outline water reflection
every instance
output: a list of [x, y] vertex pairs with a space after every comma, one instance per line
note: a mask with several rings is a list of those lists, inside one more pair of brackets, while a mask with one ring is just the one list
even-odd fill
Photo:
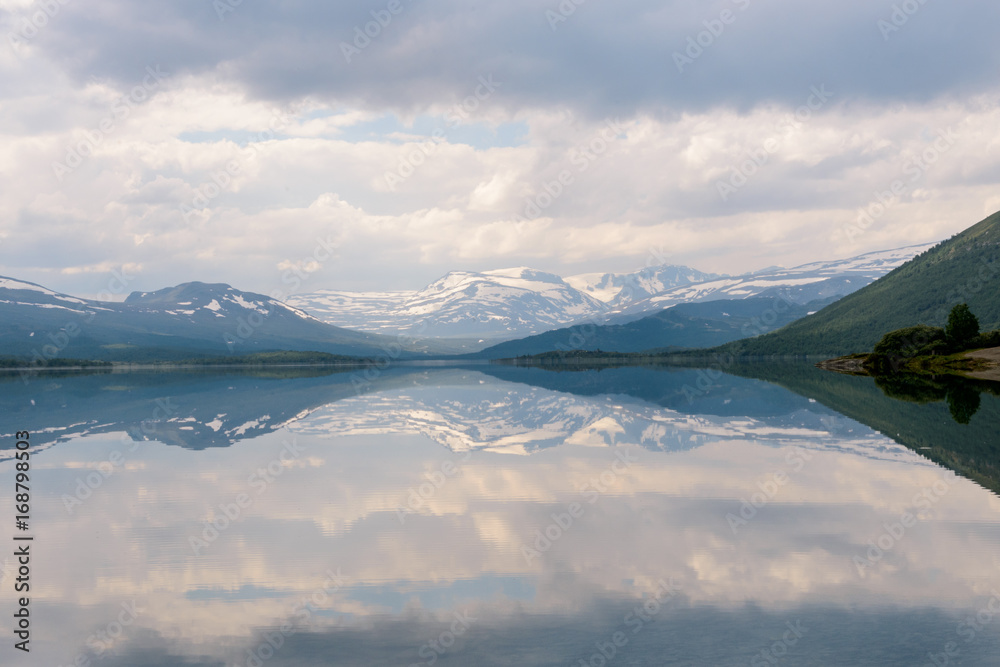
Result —
[[1000, 404], [995, 384], [950, 378], [874, 378], [849, 376], [820, 370], [807, 364], [770, 365], [738, 365], [728, 368], [730, 372], [779, 384], [891, 437], [895, 441], [928, 458], [975, 481], [995, 493], [1000, 493]]
[[[330, 422], [326, 430], [339, 434], [393, 431], [425, 433], [451, 447], [511, 447], [524, 452], [558, 444], [582, 430], [598, 433], [603, 427], [630, 432], [634, 441], [662, 449], [697, 446], [699, 432], [726, 430], [736, 439], [748, 435], [747, 429], [794, 432], [804, 426], [854, 432], [857, 426], [834, 412], [770, 383], [728, 376], [722, 382], [700, 370], [625, 368], [600, 372], [554, 373], [539, 370], [484, 366], [473, 369], [392, 369], [360, 386], [355, 371], [318, 375], [288, 371], [278, 375], [238, 372], [222, 374], [201, 373], [111, 374], [51, 377], [41, 376], [25, 387], [16, 382], [0, 383], [0, 407], [7, 418], [35, 434], [35, 444], [47, 446], [85, 435], [126, 432], [132, 440], [153, 440], [192, 449], [222, 447], [273, 432], [321, 410]], [[0, 449], [10, 448], [11, 436], [0, 434]], [[610, 445], [614, 439], [605, 432], [602, 442]], [[730, 417], [747, 417], [746, 424]]]
[[945, 375], [939, 376], [924, 376], [909, 374], [876, 376], [875, 383], [888, 396], [901, 400], [924, 404], [942, 401], [947, 403], [952, 418], [959, 424], [968, 425], [981, 406], [981, 393], [1000, 395], [996, 383], [971, 380], [962, 377]]
[[[364, 395], [355, 393], [349, 374], [300, 379], [241, 376], [114, 376], [59, 378], [58, 385], [0, 386], [5, 433], [28, 421], [43, 445], [35, 461], [38, 550], [35, 563], [37, 652], [23, 664], [70, 664], [81, 655], [101, 665], [379, 665], [780, 664], [922, 665], [954, 642], [965, 664], [988, 665], [1000, 648], [1000, 622], [960, 625], [989, 605], [1000, 586], [1000, 498], [818, 401], [757, 379], [641, 369], [566, 374], [487, 368], [433, 370], [397, 369], [385, 374]], [[118, 452], [121, 462], [91, 488], [87, 478]], [[996, 408], [987, 396], [969, 427]], [[12, 516], [11, 499], [4, 496], [0, 510]], [[906, 512], [916, 518], [898, 532]]]

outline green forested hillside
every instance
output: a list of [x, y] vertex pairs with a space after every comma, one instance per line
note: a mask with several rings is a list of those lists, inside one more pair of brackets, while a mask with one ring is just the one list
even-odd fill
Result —
[[[1000, 419], [1000, 397], [996, 388], [989, 382], [959, 382], [946, 378], [936, 381], [913, 378], [882, 381], [866, 377], [854, 377], [818, 369], [808, 364], [734, 364], [726, 368], [727, 373], [768, 381], [783, 386], [800, 395], [817, 401], [846, 416], [870, 427], [931, 460], [973, 480], [1000, 495], [1000, 439], [996, 426]], [[962, 393], [971, 393], [971, 400], [963, 400], [966, 419], [955, 421], [964, 407], [957, 404]]]
[[624, 324], [596, 325], [579, 325], [550, 331], [525, 338], [501, 343], [469, 356], [473, 358], [496, 359], [538, 354], [553, 351], [568, 352], [601, 350], [619, 353], [635, 352], [667, 348], [702, 348], [734, 341], [757, 332], [775, 329], [818, 310], [832, 301], [836, 297], [813, 301], [804, 305], [790, 302], [779, 297], [754, 297], [743, 299], [680, 304], [635, 321]]
[[888, 332], [917, 324], [944, 326], [951, 308], [960, 303], [967, 303], [985, 331], [1000, 328], [1000, 212], [927, 251], [871, 284], [810, 316], [797, 321], [776, 332], [726, 345], [720, 351], [740, 355], [837, 355], [868, 351]]

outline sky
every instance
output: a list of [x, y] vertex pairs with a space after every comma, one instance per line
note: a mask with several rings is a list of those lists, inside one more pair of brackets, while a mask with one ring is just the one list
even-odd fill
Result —
[[256, 293], [418, 289], [449, 272], [527, 266], [565, 276], [588, 272], [628, 272], [664, 262], [730, 275], [774, 265], [789, 266], [946, 239], [1000, 209], [1000, 49], [994, 40], [1000, 5], [989, 0], [850, 0], [813, 4], [789, 0], [561, 0], [366, 0], [347, 3], [187, 0], [153, 3], [130, 0], [0, 0], [0, 273], [76, 295], [115, 298], [189, 281], [222, 282]]

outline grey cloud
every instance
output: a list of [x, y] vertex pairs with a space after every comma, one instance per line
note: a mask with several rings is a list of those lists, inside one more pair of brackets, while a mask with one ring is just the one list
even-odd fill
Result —
[[[929, 653], [940, 654], [946, 643], [956, 641], [955, 626], [960, 619], [939, 609], [876, 608], [859, 610], [821, 606], [798, 606], [773, 612], [750, 605], [730, 610], [709, 606], [689, 607], [678, 601], [654, 617], [637, 632], [622, 619], [634, 610], [636, 601], [602, 599], [569, 616], [523, 614], [495, 618], [478, 612], [479, 618], [451, 648], [435, 656], [442, 665], [566, 665], [589, 661], [616, 632], [625, 631], [629, 640], [614, 656], [623, 664], [644, 665], [682, 664], [745, 665], [775, 643], [790, 626], [803, 635], [788, 652], [789, 665], [829, 665], [833, 659], [854, 665], [924, 664]], [[266, 642], [266, 636], [283, 640], [280, 650], [268, 654], [267, 665], [358, 665], [413, 664], [431, 654], [418, 655], [419, 648], [448, 628], [446, 620], [379, 618], [369, 626], [296, 633], [284, 638], [278, 628], [261, 628], [261, 634], [242, 649], [242, 661]], [[145, 637], [127, 650], [104, 660], [105, 665], [222, 665], [217, 656], [181, 659], [169, 640], [152, 641]], [[962, 643], [962, 658], [983, 665], [998, 647], [997, 633], [986, 633], [973, 644]], [[758, 664], [773, 664], [762, 657]]]
[[[94, 7], [71, 4], [35, 39], [44, 52], [82, 81], [90, 76], [109, 77], [128, 86], [148, 64], [157, 63], [176, 73], [212, 74], [240, 82], [255, 96], [280, 102], [310, 96], [367, 108], [411, 111], [469, 95], [478, 75], [493, 72], [505, 85], [496, 103], [510, 110], [568, 105], [589, 116], [635, 112], [673, 113], [722, 106], [746, 108], [768, 100], [799, 106], [814, 84], [825, 83], [842, 99], [854, 97], [876, 101], [921, 101], [994, 87], [998, 56], [991, 27], [1000, 19], [1000, 5], [982, 0], [960, 4], [927, 3], [886, 39], [877, 21], [892, 19], [893, 4], [852, 0], [835, 4], [733, 0], [716, 3], [634, 1], [617, 3], [585, 2], [553, 31], [544, 12], [557, 10], [558, 2], [449, 0], [435, 3], [402, 0], [402, 11], [348, 64], [340, 46], [389, 4], [387, 0], [342, 4], [242, 2], [220, 20], [211, 3], [194, 0], [165, 4], [117, 0]], [[689, 37], [722, 26], [718, 37], [703, 33], [704, 51], [679, 73], [672, 54], [686, 50]], [[723, 10], [730, 11], [728, 26], [718, 22]]]

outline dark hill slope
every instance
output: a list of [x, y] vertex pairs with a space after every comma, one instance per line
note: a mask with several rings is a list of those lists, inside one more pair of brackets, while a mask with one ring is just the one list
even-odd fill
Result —
[[818, 310], [832, 301], [835, 297], [801, 305], [782, 298], [751, 297], [746, 299], [680, 304], [644, 318], [623, 324], [595, 325], [578, 325], [499, 344], [486, 349], [469, 357], [496, 359], [538, 354], [551, 351], [580, 350], [622, 352], [637, 352], [660, 348], [701, 348], [730, 342], [756, 333], [775, 329]]
[[975, 481], [995, 493], [1000, 494], [1000, 434], [996, 431], [1000, 419], [1000, 398], [994, 393], [981, 393], [981, 405], [967, 424], [956, 423], [951, 413], [945, 395], [907, 396], [901, 399], [889, 397], [873, 378], [848, 376], [819, 369], [809, 364], [786, 364], [778, 363], [738, 364], [727, 367], [727, 373], [774, 383], [813, 400], [874, 429], [927, 458]]
[[355, 356], [376, 356], [395, 339], [331, 326], [265, 295], [241, 291], [224, 284], [189, 283], [149, 293], [132, 293], [123, 304], [76, 298], [49, 290], [36, 284], [0, 276], [0, 356], [20, 357], [39, 363], [57, 358], [75, 358], [120, 361], [160, 361], [276, 350], [313, 351]]
[[945, 326], [950, 308], [965, 301], [978, 317], [983, 331], [1000, 327], [1000, 214], [998, 213], [916, 257], [873, 283], [811, 315], [770, 334], [725, 345], [718, 351], [740, 355], [835, 355], [870, 351], [884, 333], [918, 324]]

